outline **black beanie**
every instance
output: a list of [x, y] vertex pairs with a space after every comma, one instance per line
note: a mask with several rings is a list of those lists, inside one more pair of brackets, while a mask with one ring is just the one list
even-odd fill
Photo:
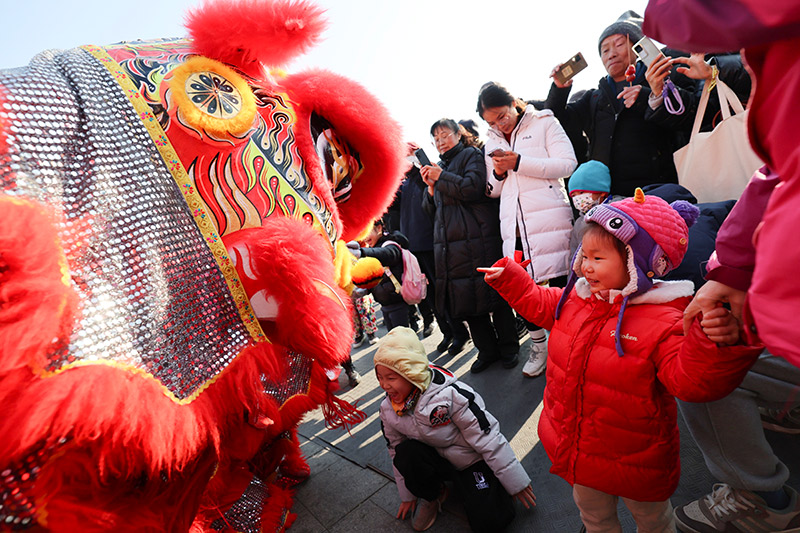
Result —
[[616, 22], [607, 27], [602, 33], [598, 42], [598, 52], [600, 53], [602, 42], [610, 36], [618, 34], [625, 35], [629, 38], [632, 45], [641, 39], [643, 35], [641, 27], [643, 22], [643, 18], [632, 10], [628, 10], [619, 17]]

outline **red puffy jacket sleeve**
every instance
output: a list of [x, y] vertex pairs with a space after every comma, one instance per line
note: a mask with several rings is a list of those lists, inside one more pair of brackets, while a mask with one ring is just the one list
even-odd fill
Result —
[[548, 330], [552, 329], [555, 318], [555, 310], [563, 289], [542, 287], [535, 283], [528, 272], [517, 263], [504, 256], [492, 266], [505, 268], [499, 277], [487, 283], [491, 286], [525, 319]]
[[720, 346], [711, 341], [701, 330], [700, 317], [696, 318], [686, 336], [683, 335], [682, 322], [678, 321], [673, 325], [666, 338], [658, 344], [655, 357], [659, 381], [666, 387], [669, 393], [682, 400], [690, 402], [705, 402], [718, 400], [730, 394], [743, 380], [747, 372], [763, 350], [763, 346], [736, 345], [732, 346]]

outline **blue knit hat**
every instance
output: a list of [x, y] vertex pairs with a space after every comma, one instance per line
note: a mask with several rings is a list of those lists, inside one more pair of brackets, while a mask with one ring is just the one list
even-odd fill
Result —
[[569, 193], [571, 195], [575, 192], [598, 192], [609, 193], [611, 182], [610, 172], [607, 166], [600, 161], [590, 160], [578, 166], [570, 178], [568, 183]]

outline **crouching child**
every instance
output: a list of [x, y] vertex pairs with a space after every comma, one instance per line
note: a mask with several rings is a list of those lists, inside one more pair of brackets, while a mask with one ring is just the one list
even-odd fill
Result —
[[387, 395], [380, 407], [380, 416], [401, 501], [397, 517], [403, 519], [411, 512], [414, 531], [424, 531], [432, 526], [447, 495], [446, 481], [452, 481], [463, 498], [470, 527], [477, 532], [502, 531], [514, 517], [513, 498], [521, 501], [526, 508], [535, 505], [535, 497], [527, 474], [500, 430], [498, 421], [487, 411], [480, 395], [445, 369], [429, 364], [424, 347], [412, 329], [398, 326], [382, 339], [374, 357], [375, 370], [380, 385]]

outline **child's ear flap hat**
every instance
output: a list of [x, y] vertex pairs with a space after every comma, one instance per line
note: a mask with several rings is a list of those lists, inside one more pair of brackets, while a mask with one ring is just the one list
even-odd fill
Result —
[[432, 377], [425, 348], [418, 338], [416, 332], [406, 327], [396, 327], [380, 340], [378, 348], [374, 356], [374, 365], [380, 365], [396, 372], [424, 393], [430, 384]]
[[[622, 291], [623, 301], [616, 332], [619, 332], [623, 313], [629, 297], [646, 292], [652, 287], [654, 278], [662, 277], [680, 264], [688, 247], [688, 228], [695, 223], [699, 215], [699, 209], [691, 203], [681, 200], [669, 204], [657, 196], [645, 196], [641, 189], [637, 188], [634, 197], [611, 203], [595, 206], [584, 215], [587, 222], [595, 222], [626, 245], [629, 283]], [[568, 293], [581, 275], [582, 248], [580, 245], [573, 259], [572, 268], [568, 282], [556, 311], [557, 318]], [[618, 336], [617, 341], [618, 354], [622, 355]]]

